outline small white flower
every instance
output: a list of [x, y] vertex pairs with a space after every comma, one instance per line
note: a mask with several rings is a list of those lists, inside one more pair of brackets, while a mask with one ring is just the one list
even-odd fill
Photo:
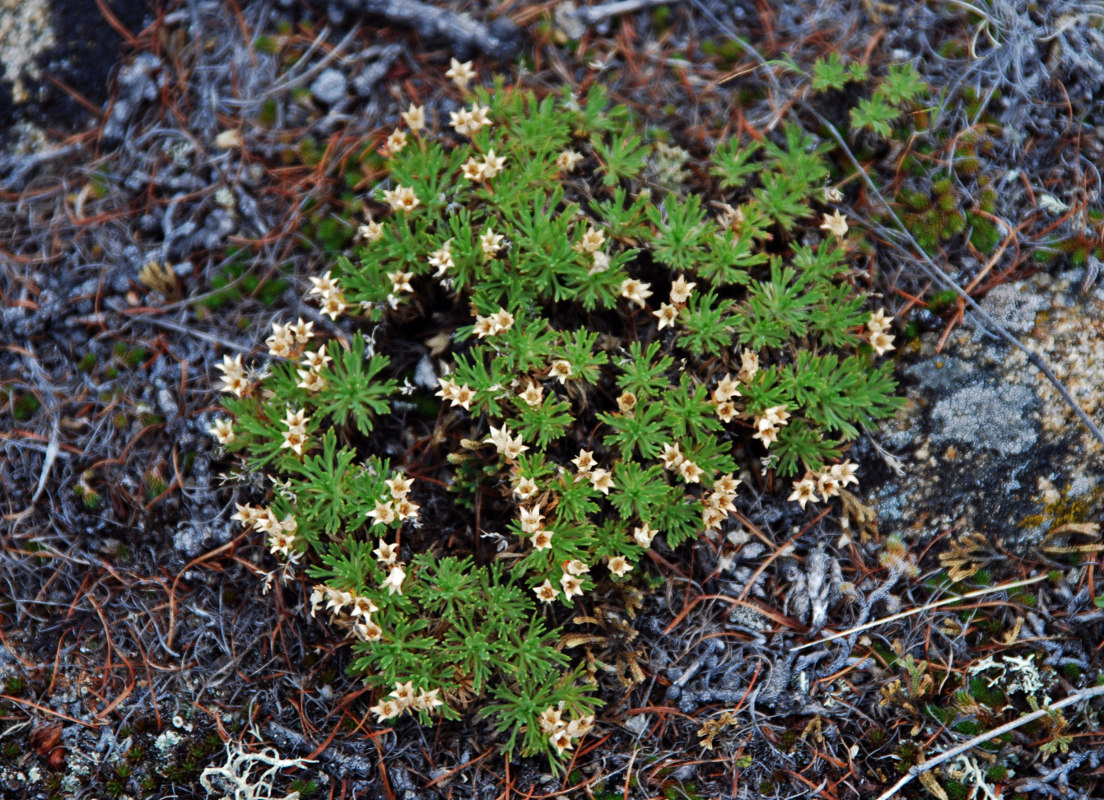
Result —
[[408, 140], [406, 132], [396, 129], [387, 138], [384, 145], [383, 151], [386, 156], [392, 156], [398, 153], [406, 147]]
[[848, 229], [848, 225], [845, 217], [837, 210], [831, 215], [825, 214], [820, 228], [829, 232], [840, 238], [846, 235]]
[[389, 595], [402, 594], [402, 584], [406, 576], [406, 572], [401, 564], [395, 564], [391, 569], [387, 577], [380, 587], [388, 590]]
[[406, 111], [401, 113], [402, 118], [413, 132], [418, 132], [425, 128], [426, 120], [424, 106], [415, 106], [412, 102]]
[[552, 585], [550, 581], [546, 579], [541, 585], [533, 588], [533, 590], [540, 602], [547, 604], [555, 601], [558, 597], [559, 593], [557, 589]]
[[445, 74], [446, 77], [451, 79], [457, 87], [463, 91], [467, 90], [470, 83], [475, 76], [475, 72], [470, 61], [461, 63], [456, 58], [450, 58], [450, 69]]
[[611, 573], [619, 577], [622, 577], [632, 570], [633, 566], [623, 556], [617, 555], [610, 558], [608, 562], [608, 567]]
[[687, 282], [684, 276], [680, 275], [673, 283], [670, 293], [670, 302], [677, 306], [686, 303], [697, 284], [694, 282]]
[[217, 419], [208, 431], [223, 445], [227, 445], [235, 442], [235, 434], [233, 428], [233, 421], [229, 419]]
[[557, 169], [564, 173], [572, 172], [578, 164], [584, 158], [581, 154], [571, 149], [567, 149], [560, 153], [555, 162]]
[[412, 187], [399, 186], [394, 189], [384, 190], [384, 197], [385, 200], [391, 208], [393, 212], [409, 212], [421, 204]]
[[622, 281], [620, 288], [620, 293], [622, 297], [643, 308], [645, 305], [647, 298], [653, 294], [650, 289], [650, 284], [631, 278], [627, 278]]

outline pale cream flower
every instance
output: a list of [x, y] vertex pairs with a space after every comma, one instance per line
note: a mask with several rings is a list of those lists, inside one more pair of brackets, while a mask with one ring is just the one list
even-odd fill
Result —
[[678, 470], [683, 479], [690, 483], [699, 483], [703, 470], [693, 462], [688, 459], [684, 459], [678, 466]]
[[760, 428], [752, 437], [760, 440], [765, 448], [769, 448], [770, 445], [777, 440], [779, 432], [778, 427], [769, 424]]
[[551, 549], [551, 543], [554, 532], [544, 529], [539, 529], [532, 534], [530, 540], [535, 550]]
[[370, 619], [365, 619], [353, 625], [353, 633], [359, 638], [365, 641], [377, 641], [382, 638], [382, 628], [375, 622]]
[[281, 555], [286, 557], [290, 555], [295, 539], [293, 535], [283, 532], [278, 532], [270, 535], [269, 540], [270, 553], [274, 555]]
[[295, 340], [294, 333], [290, 330], [290, 326], [285, 326], [273, 321], [272, 326], [273, 332], [271, 336], [266, 339], [266, 345], [271, 356], [279, 358], [290, 358], [292, 349], [295, 345]]
[[413, 272], [405, 272], [399, 271], [386, 273], [388, 278], [392, 284], [392, 292], [398, 294], [403, 292], [412, 293], [414, 290], [410, 282], [413, 277]]
[[825, 203], [840, 203], [843, 199], [843, 194], [837, 187], [831, 186], [826, 186], [823, 191], [823, 198]]
[[377, 502], [372, 510], [367, 512], [367, 516], [373, 519], [373, 525], [387, 525], [396, 520], [396, 514], [393, 505], [389, 502]]
[[539, 505], [532, 508], [520, 508], [520, 520], [523, 531], [527, 533], [534, 533], [540, 528], [544, 518]]
[[396, 515], [401, 519], [409, 519], [418, 517], [420, 506], [414, 503], [407, 497], [403, 497], [395, 501], [395, 505]]
[[482, 166], [483, 175], [488, 179], [494, 178], [504, 169], [506, 161], [505, 156], [496, 156], [493, 149], [489, 149], [484, 159]]
[[337, 281], [331, 277], [331, 272], [327, 271], [322, 277], [308, 277], [312, 284], [312, 287], [307, 294], [322, 297], [340, 288]]
[[771, 424], [781, 426], [786, 425], [790, 415], [785, 405], [780, 405], [765, 409], [762, 419], [767, 421]]
[[523, 443], [521, 436], [511, 437], [508, 427], [504, 423], [501, 428], [496, 429], [494, 426], [490, 426], [490, 434], [486, 441], [494, 444], [499, 454], [511, 461], [516, 459], [522, 453], [530, 448]]
[[680, 305], [686, 302], [689, 298], [697, 284], [694, 282], [687, 282], [685, 276], [681, 275], [673, 282], [670, 293], [670, 302], [676, 305]]
[[295, 370], [300, 380], [296, 386], [305, 390], [310, 393], [316, 393], [325, 388], [325, 380], [321, 374], [315, 370], [301, 369]]
[[604, 232], [593, 227], [589, 227], [583, 235], [578, 247], [581, 251], [585, 252], [594, 253], [600, 250], [606, 239]]
[[605, 253], [601, 251], [597, 251], [592, 254], [593, 261], [592, 265], [588, 270], [588, 274], [592, 275], [607, 271], [611, 265], [610, 257]]
[[857, 466], [848, 459], [838, 464], [831, 466], [831, 474], [839, 481], [841, 488], [853, 483], [857, 485], [859, 482], [856, 476]]
[[454, 112], [450, 112], [450, 125], [458, 134], [465, 135], [469, 135], [480, 128], [473, 123], [471, 112], [465, 109]]
[[663, 463], [664, 468], [668, 470], [673, 470], [677, 469], [684, 459], [678, 443], [667, 443], [663, 445], [663, 450], [660, 457]]
[[436, 688], [428, 691], [422, 690], [414, 700], [412, 707], [418, 711], [423, 711], [431, 713], [438, 707], [444, 704], [438, 695], [440, 690]]
[[401, 707], [405, 709], [413, 705], [415, 698], [415, 691], [413, 687], [413, 681], [409, 681], [405, 683], [396, 682], [392, 695]]
[[561, 587], [567, 599], [569, 600], [574, 596], [583, 596], [582, 582], [577, 577], [565, 572], [561, 577], [560, 581]]
[[489, 107], [479, 105], [474, 103], [470, 112], [471, 126], [472, 133], [476, 133], [483, 127], [491, 126], [493, 123], [489, 116]]
[[466, 384], [457, 386], [451, 402], [462, 407], [466, 410], [470, 410], [470, 404], [473, 402], [475, 394], [473, 389]]
[[566, 727], [562, 719], [562, 708], [550, 707], [542, 712], [538, 719], [542, 732], [547, 733], [552, 733]]
[[389, 595], [402, 594], [402, 584], [406, 576], [406, 572], [401, 564], [397, 564], [391, 567], [390, 572], [380, 588], [387, 588]]
[[546, 579], [541, 585], [532, 588], [539, 601], [546, 604], [554, 602], [558, 598], [559, 594], [558, 590], [552, 585], [550, 581]]
[[572, 461], [580, 474], [586, 474], [597, 464], [593, 452], [588, 450], [581, 450], [577, 456]]
[[581, 154], [571, 149], [567, 149], [558, 154], [555, 164], [558, 170], [564, 173], [572, 172], [583, 158]]
[[484, 177], [484, 164], [474, 157], [470, 157], [462, 166], [462, 177], [468, 180], [475, 182], [481, 181]]
[[383, 152], [384, 156], [392, 156], [400, 152], [405, 148], [408, 142], [407, 133], [396, 128], [387, 138], [384, 145]]
[[538, 487], [535, 481], [529, 477], [522, 477], [512, 491], [520, 500], [527, 500], [537, 493]]
[[602, 468], [592, 469], [588, 475], [593, 488], [607, 496], [613, 485], [612, 476], [610, 472]]
[[353, 607], [351, 613], [354, 616], [360, 616], [369, 619], [372, 613], [376, 613], [379, 609], [371, 598], [363, 596], [357, 596], [353, 602]]
[[718, 493], [727, 495], [734, 496], [739, 486], [742, 484], [742, 480], [736, 478], [730, 474], [725, 474], [718, 477], [713, 484], [713, 490]]
[[750, 383], [759, 369], [759, 361], [757, 352], [744, 349], [741, 353], [741, 368], [738, 373], [737, 377], [742, 383], [746, 384]]
[[718, 509], [707, 506], [703, 506], [702, 513], [702, 524], [704, 529], [714, 529], [725, 519], [726, 515]]
[[573, 373], [572, 365], [569, 361], [562, 359], [558, 359], [551, 364], [551, 375], [557, 379], [562, 385], [566, 383], [567, 379], [571, 377]]
[[827, 231], [840, 238], [846, 235], [848, 229], [848, 225], [846, 219], [838, 209], [832, 215], [825, 214], [820, 228]]
[[265, 508], [262, 512], [254, 524], [255, 528], [260, 531], [270, 533], [282, 532], [283, 528], [279, 519], [271, 508]]
[[411, 103], [406, 111], [401, 113], [401, 117], [411, 130], [415, 132], [423, 130], [426, 124], [426, 119], [424, 106], [417, 106]]
[[213, 425], [208, 429], [209, 433], [216, 438], [220, 445], [227, 445], [233, 443], [236, 437], [233, 428], [233, 420], [225, 418], [215, 420]]
[[830, 467], [824, 467], [815, 474], [816, 480], [817, 492], [821, 496], [822, 502], [827, 502], [833, 497], [839, 495], [840, 484], [839, 480], [832, 474]]
[[406, 497], [412, 488], [413, 484], [413, 479], [405, 476], [400, 473], [393, 478], [385, 480], [385, 483], [391, 491], [392, 498], [398, 500]]
[[880, 331], [876, 332], [871, 332], [869, 336], [869, 343], [879, 357], [887, 352], [895, 349], [893, 342], [895, 336]]
[[637, 399], [634, 393], [626, 391], [619, 395], [617, 399], [618, 408], [621, 413], [626, 415], [631, 413], [637, 404]]
[[651, 547], [652, 542], [658, 531], [650, 528], [646, 523], [634, 528], [633, 533], [633, 539], [638, 546], [645, 548]]
[[467, 91], [470, 83], [475, 76], [475, 72], [471, 61], [461, 63], [456, 58], [450, 58], [450, 69], [445, 74], [446, 77], [451, 79], [457, 87], [463, 91]]
[[739, 384], [736, 380], [732, 379], [731, 374], [727, 374], [719, 382], [713, 393], [713, 399], [718, 402], [730, 400], [734, 397], [740, 397], [741, 394], [738, 388]]
[[378, 704], [370, 708], [370, 712], [374, 714], [379, 722], [383, 721], [396, 716], [401, 713], [402, 710], [397, 702], [392, 699], [382, 699]]
[[731, 422], [737, 415], [737, 411], [733, 402], [729, 400], [718, 402], [715, 403], [715, 410], [718, 418], [727, 424]]
[[484, 256], [488, 258], [493, 258], [501, 248], [504, 237], [502, 234], [495, 233], [490, 226], [480, 235], [480, 245]]
[[399, 186], [394, 189], [384, 190], [384, 199], [391, 208], [393, 212], [409, 212], [421, 204], [412, 187]]
[[589, 565], [578, 559], [572, 559], [566, 563], [565, 568], [568, 573], [575, 576], [580, 576], [589, 573], [590, 569]]
[[[561, 730], [550, 734], [550, 742], [555, 748], [561, 757], [564, 753], [573, 749], [574, 743], [566, 730]], [[579, 595], [583, 594], [580, 590]]]
[[542, 402], [543, 398], [543, 387], [536, 382], [530, 381], [522, 392], [518, 395], [525, 403], [531, 407], [539, 406]]
[[626, 559], [623, 556], [617, 555], [610, 558], [608, 562], [608, 567], [611, 573], [621, 578], [633, 569], [633, 565]]
[[428, 258], [428, 263], [432, 266], [436, 267], [436, 271], [433, 277], [440, 277], [444, 275], [446, 270], [455, 266], [451, 252], [451, 244], [452, 240], [450, 238], [442, 247], [430, 254]]
[[866, 326], [871, 333], [885, 332], [892, 327], [894, 317], [886, 317], [885, 309], [879, 309], [872, 313], [866, 325]]
[[663, 330], [666, 326], [674, 327], [679, 314], [678, 308], [670, 303], [663, 303], [658, 310], [652, 312], [659, 320], [658, 329]]
[[236, 397], [244, 397], [250, 388], [250, 384], [246, 377], [242, 361], [242, 357], [240, 353], [232, 360], [228, 355], [224, 355], [222, 363], [216, 364], [216, 368], [223, 372], [221, 391], [233, 393]]
[[329, 293], [323, 297], [322, 308], [322, 312], [329, 316], [332, 320], [336, 320], [348, 307], [340, 290], [336, 290]]
[[378, 547], [373, 551], [378, 562], [385, 566], [391, 567], [397, 562], [399, 553], [398, 544], [390, 544], [380, 538]]
[[306, 425], [309, 420], [305, 415], [305, 410], [293, 412], [289, 409], [286, 416], [285, 423], [288, 427], [288, 431], [284, 433], [284, 440], [281, 445], [281, 449], [289, 448], [298, 455], [302, 455], [307, 438]]
[[231, 520], [240, 522], [243, 526], [250, 527], [255, 527], [257, 523], [265, 516], [265, 509], [247, 504], [235, 504], [236, 508], [236, 513], [231, 516]]
[[313, 338], [313, 321], [309, 322], [305, 321], [300, 317], [297, 322], [288, 326], [295, 338], [297, 344], [306, 344]]
[[324, 589], [327, 599], [327, 609], [332, 611], [336, 614], [341, 613], [344, 606], [352, 604], [355, 600], [355, 596], [350, 592], [325, 586]]
[[497, 332], [497, 326], [491, 316], [477, 316], [475, 324], [472, 331], [481, 339], [494, 334]]
[[647, 298], [651, 296], [650, 284], [631, 278], [627, 278], [622, 281], [620, 288], [620, 293], [622, 297], [643, 308]]
[[816, 482], [811, 473], [807, 473], [800, 481], [795, 481], [793, 491], [787, 500], [798, 502], [803, 510], [808, 502], [816, 500], [817, 487]]
[[708, 507], [713, 508], [727, 515], [736, 509], [733, 501], [734, 495], [722, 492], [715, 492], [707, 494], [703, 499], [704, 504]]

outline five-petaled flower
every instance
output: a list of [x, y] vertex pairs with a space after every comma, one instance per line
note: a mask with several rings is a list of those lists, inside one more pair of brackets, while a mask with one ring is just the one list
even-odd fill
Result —
[[402, 585], [406, 576], [406, 572], [401, 564], [395, 564], [391, 569], [387, 577], [380, 587], [388, 590], [389, 595], [402, 594]]
[[412, 187], [399, 186], [394, 189], [384, 190], [384, 199], [394, 212], [410, 212], [420, 204], [420, 202], [415, 193]]
[[233, 428], [233, 421], [229, 419], [216, 419], [209, 431], [217, 440], [219, 444], [226, 445], [233, 443], [235, 439], [235, 434]]
[[466, 91], [475, 74], [471, 61], [461, 63], [455, 58], [450, 58], [450, 69], [445, 73], [446, 77], [450, 78], [459, 89]]
[[426, 120], [424, 106], [417, 106], [411, 103], [407, 111], [401, 113], [402, 118], [413, 132], [418, 132], [425, 128]]
[[838, 209], [830, 215], [825, 214], [820, 228], [827, 231], [840, 238], [846, 235], [848, 229], [848, 225], [846, 219]]
[[620, 292], [621, 296], [633, 303], [643, 308], [648, 297], [653, 294], [650, 289], [650, 284], [631, 278], [625, 278], [620, 285]]

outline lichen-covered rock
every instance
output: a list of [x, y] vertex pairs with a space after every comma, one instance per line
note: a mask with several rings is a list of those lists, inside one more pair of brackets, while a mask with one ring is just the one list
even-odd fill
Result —
[[[1030, 364], [1025, 354], [977, 327], [964, 327], [953, 334], [939, 353], [935, 337], [916, 343], [902, 355], [900, 370], [910, 403], [902, 414], [882, 426], [877, 439], [899, 461], [900, 475], [890, 469], [871, 497], [883, 533], [899, 532], [921, 544], [949, 529], [980, 532], [997, 545], [1018, 553], [1027, 552], [1058, 524], [1092, 521], [1099, 513], [1103, 449], [1043, 375]], [[1044, 359], [1091, 417], [1100, 421], [1104, 391], [1104, 289], [1081, 293], [1082, 272], [1074, 271], [1058, 278], [1042, 275], [996, 288], [981, 302], [985, 311]]]

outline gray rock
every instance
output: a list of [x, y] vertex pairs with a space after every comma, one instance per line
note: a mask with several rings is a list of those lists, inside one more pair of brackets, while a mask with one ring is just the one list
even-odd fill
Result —
[[[877, 510], [881, 534], [899, 533], [919, 546], [949, 529], [981, 532], [1014, 552], [1025, 552], [1047, 532], [1058, 508], [1079, 500], [1095, 509], [1104, 472], [1104, 449], [1080, 423], [1052, 385], [1030, 363], [1023, 353], [1000, 340], [961, 328], [938, 353], [933, 340], [922, 340], [898, 361], [909, 403], [900, 416], [883, 424], [875, 437], [890, 458], [900, 458], [900, 475], [885, 469], [868, 500]], [[1080, 274], [1054, 278], [1043, 275], [992, 290], [982, 305], [1000, 323], [1047, 362], [1090, 416], [1101, 419], [1104, 403], [1104, 298], [1079, 293]], [[858, 442], [855, 451], [873, 471], [890, 460], [879, 457], [869, 442]]]
[[346, 98], [347, 90], [347, 81], [343, 73], [336, 69], [330, 68], [325, 70], [312, 82], [310, 90], [315, 99], [321, 103], [330, 106], [337, 105]]

